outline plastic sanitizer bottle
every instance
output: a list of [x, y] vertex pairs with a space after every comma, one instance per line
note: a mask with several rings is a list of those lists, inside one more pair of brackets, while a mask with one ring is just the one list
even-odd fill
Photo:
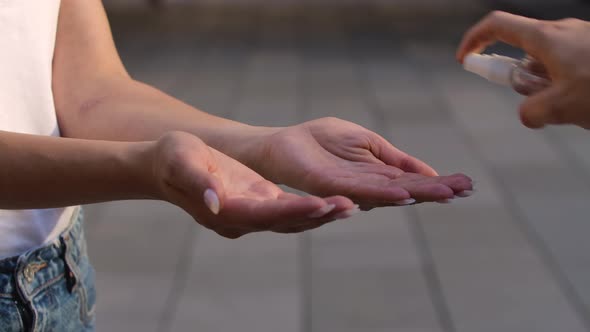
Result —
[[468, 54], [464, 61], [464, 69], [479, 75], [495, 83], [507, 86], [511, 86], [516, 92], [527, 96], [538, 92], [550, 86], [551, 82], [544, 67], [529, 57], [522, 59], [516, 59], [495, 54], [491, 55], [474, 54]]

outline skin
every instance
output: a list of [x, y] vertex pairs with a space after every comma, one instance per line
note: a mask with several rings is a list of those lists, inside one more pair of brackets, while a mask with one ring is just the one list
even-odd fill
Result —
[[[431, 167], [394, 147], [379, 135], [349, 122], [332, 118], [319, 119], [290, 127], [276, 128], [251, 126], [207, 114], [130, 77], [117, 54], [102, 5], [99, 0], [62, 0], [53, 65], [53, 90], [58, 120], [63, 138], [44, 137], [0, 132], [0, 206], [5, 209], [50, 207], [122, 199], [158, 199], [170, 202], [184, 209], [203, 225], [228, 238], [236, 238], [252, 232], [269, 231], [288, 233], [305, 231], [358, 212], [358, 204], [365, 209], [381, 206], [443, 200], [468, 195], [472, 189], [471, 179], [463, 175], [439, 177]], [[286, 193], [278, 187], [278, 183], [286, 184], [318, 196], [303, 197]]]
[[[171, 132], [152, 142], [121, 142], [73, 139], [0, 132], [0, 150], [3, 156], [0, 160], [0, 209], [46, 208], [127, 199], [154, 199], [165, 200], [182, 208], [200, 223], [227, 238], [236, 238], [248, 233], [268, 230], [283, 233], [299, 232], [315, 228], [335, 219], [348, 217], [357, 210], [348, 198], [340, 196], [322, 198], [310, 196], [304, 197], [286, 193], [277, 186], [235, 160], [208, 146], [194, 135], [182, 132]], [[220, 211], [216, 214], [203, 202], [203, 193], [208, 188], [217, 192], [220, 202]]]
[[526, 126], [532, 128], [541, 128], [547, 125], [558, 124], [573, 124], [590, 130], [590, 100], [587, 95], [590, 88], [590, 46], [588, 39], [590, 32], [590, 22], [574, 19], [567, 19], [556, 21], [548, 21], [538, 20], [496, 11], [488, 15], [475, 25], [465, 34], [457, 52], [457, 58], [461, 63], [467, 54], [474, 52], [481, 52], [488, 46], [498, 41], [504, 42], [522, 49], [537, 60], [537, 67], [544, 67], [542, 71], [547, 73], [553, 82], [551, 87], [528, 97], [520, 107], [520, 115], [522, 123]]

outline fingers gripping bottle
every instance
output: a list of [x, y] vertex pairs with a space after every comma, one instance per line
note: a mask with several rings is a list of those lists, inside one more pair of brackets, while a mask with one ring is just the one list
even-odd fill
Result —
[[491, 55], [474, 54], [467, 55], [464, 61], [464, 69], [479, 75], [495, 83], [507, 86], [511, 86], [516, 92], [526, 96], [534, 94], [550, 86], [551, 81], [544, 66], [530, 57], [526, 57], [521, 60], [495, 54]]

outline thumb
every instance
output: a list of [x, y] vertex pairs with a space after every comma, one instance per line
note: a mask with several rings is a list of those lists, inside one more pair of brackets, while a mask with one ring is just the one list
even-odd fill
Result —
[[428, 176], [437, 176], [438, 174], [433, 168], [424, 162], [396, 148], [386, 140], [380, 136], [378, 153], [377, 158], [378, 158], [387, 165], [397, 167], [405, 172], [416, 173]]
[[[225, 191], [224, 186], [218, 171], [216, 158], [210, 150], [201, 154], [201, 158], [188, 158], [189, 162], [183, 163], [185, 165], [178, 168], [183, 171], [178, 172], [179, 176], [175, 182], [178, 183], [178, 188], [191, 203], [187, 202], [192, 205], [195, 203], [195, 199], [203, 203], [215, 215], [219, 214], [224, 204], [225, 196]], [[204, 156], [207, 158], [202, 158]]]
[[527, 98], [521, 105], [519, 110], [521, 121], [525, 126], [534, 129], [541, 128], [548, 124], [561, 124], [567, 122], [566, 110], [561, 107], [563, 95], [561, 86], [554, 85], [542, 91]]
[[213, 175], [203, 192], [203, 201], [207, 207], [213, 214], [217, 215], [221, 210], [223, 206], [225, 195], [224, 189], [220, 179]]
[[423, 161], [417, 158], [410, 155], [404, 153], [404, 155], [399, 164], [399, 168], [406, 172], [421, 174], [427, 176], [438, 176], [438, 173], [429, 165]]
[[206, 168], [196, 173], [202, 173], [200, 174], [196, 174], [195, 184], [198, 189], [197, 190], [200, 194], [206, 206], [213, 214], [218, 215], [222, 208], [225, 198], [225, 192], [223, 182], [218, 173], [217, 165], [211, 152], [211, 157]]

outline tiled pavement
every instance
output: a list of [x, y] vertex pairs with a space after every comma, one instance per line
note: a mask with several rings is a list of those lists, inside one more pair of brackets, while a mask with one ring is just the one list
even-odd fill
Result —
[[87, 207], [87, 235], [99, 278], [98, 331], [390, 332], [573, 332], [590, 330], [590, 222], [586, 216], [590, 210], [590, 134], [574, 128], [557, 128], [539, 132], [522, 128], [515, 113], [520, 98], [508, 90], [490, 84], [462, 71], [453, 58], [454, 47], [462, 31], [489, 8], [474, 6], [466, 11], [429, 11], [429, 16], [401, 15], [390, 8], [363, 6], [339, 13], [304, 11], [295, 16], [259, 11], [228, 14], [232, 18], [222, 22], [219, 15], [172, 10], [158, 16], [151, 14], [115, 14], [111, 17], [122, 57], [133, 75], [211, 113], [261, 125], [286, 125], [324, 116], [335, 116], [359, 123], [384, 135], [398, 146], [433, 164], [442, 173], [463, 171], [477, 180], [477, 195], [448, 205], [431, 204], [414, 207], [377, 209], [299, 236], [258, 234], [228, 241], [199, 226], [180, 210], [166, 204], [154, 202], [119, 202]]

